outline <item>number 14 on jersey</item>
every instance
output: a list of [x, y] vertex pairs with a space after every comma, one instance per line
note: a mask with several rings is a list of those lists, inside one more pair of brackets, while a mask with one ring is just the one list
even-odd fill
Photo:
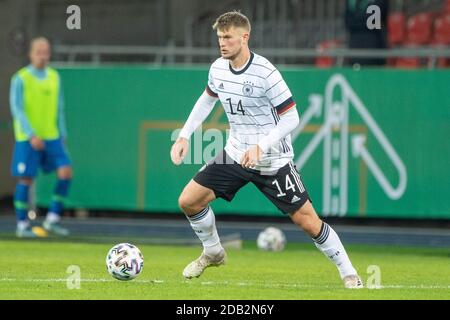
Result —
[[233, 105], [231, 101], [231, 98], [227, 98], [229, 99], [225, 99], [228, 101], [230, 109], [230, 113], [233, 115], [240, 113], [243, 115], [245, 115], [245, 112], [242, 105], [242, 101], [240, 99], [239, 102], [237, 104], [237, 108], [235, 111]]

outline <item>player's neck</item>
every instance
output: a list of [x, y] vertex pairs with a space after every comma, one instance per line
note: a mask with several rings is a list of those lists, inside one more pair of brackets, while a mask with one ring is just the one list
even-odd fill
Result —
[[31, 63], [30, 66], [33, 69], [37, 71], [44, 71], [46, 69], [46, 65], [36, 65]]
[[233, 69], [240, 69], [244, 67], [248, 62], [250, 58], [251, 54], [249, 49], [245, 50], [243, 50], [240, 55], [239, 55], [232, 60], [230, 60], [230, 64]]

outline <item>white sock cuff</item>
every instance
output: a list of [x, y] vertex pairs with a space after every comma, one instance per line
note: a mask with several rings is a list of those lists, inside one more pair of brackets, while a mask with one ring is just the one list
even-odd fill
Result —
[[215, 244], [211, 244], [208, 246], [204, 245], [204, 253], [209, 256], [215, 256], [219, 254], [223, 249], [223, 248], [217, 236], [217, 241]]
[[24, 230], [28, 228], [29, 226], [30, 228], [30, 224], [29, 220], [22, 220], [17, 222], [17, 228], [20, 230]]
[[330, 229], [331, 229], [328, 224], [322, 221], [322, 224], [321, 229], [318, 236], [314, 238], [312, 238], [315, 243], [319, 244], [319, 245], [324, 243], [327, 240], [330, 233]]
[[191, 216], [187, 216], [188, 220], [192, 222], [196, 222], [201, 220], [206, 217], [210, 210], [210, 206], [207, 206], [199, 212]]

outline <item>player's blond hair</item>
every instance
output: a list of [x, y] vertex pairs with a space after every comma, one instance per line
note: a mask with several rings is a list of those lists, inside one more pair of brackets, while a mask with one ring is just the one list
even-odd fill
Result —
[[214, 31], [215, 30], [226, 31], [231, 27], [241, 27], [245, 29], [249, 32], [251, 31], [251, 27], [249, 19], [243, 14], [241, 12], [237, 11], [230, 11], [232, 12], [227, 12], [219, 16], [216, 20], [212, 27]]

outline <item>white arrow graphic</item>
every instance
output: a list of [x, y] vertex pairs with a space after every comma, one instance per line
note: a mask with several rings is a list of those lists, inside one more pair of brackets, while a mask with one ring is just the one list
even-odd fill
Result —
[[399, 171], [400, 175], [399, 180], [399, 184], [396, 189], [391, 185], [365, 146], [365, 135], [352, 135], [352, 152], [354, 157], [360, 156], [364, 161], [382, 188], [389, 197], [394, 200], [399, 199], [402, 195], [406, 187], [406, 172], [403, 173]]
[[[349, 113], [352, 107], [359, 114], [398, 172], [399, 180], [397, 187], [393, 187], [383, 173], [365, 146], [365, 137], [361, 135], [351, 136], [352, 149], [354, 157], [360, 157], [367, 165], [381, 187], [390, 199], [399, 199], [406, 190], [407, 182], [407, 172], [404, 164], [391, 144], [366, 107], [343, 76], [339, 73], [330, 77], [325, 89], [325, 95], [312, 94], [309, 98], [310, 105], [302, 116], [299, 125], [292, 134], [292, 141], [296, 139], [310, 120], [314, 117], [320, 117], [324, 107], [324, 122], [318, 131], [303, 150], [296, 162], [297, 167], [301, 169], [321, 142], [324, 139], [323, 186], [323, 211], [324, 215], [333, 214], [345, 215], [347, 211], [348, 194], [348, 149]], [[336, 93], [341, 92], [340, 101], [335, 101]]]
[[309, 96], [309, 100], [310, 104], [306, 111], [302, 114], [301, 113], [299, 125], [297, 127], [291, 135], [292, 139], [293, 142], [313, 116], [318, 117], [321, 115], [322, 109], [322, 103], [323, 99], [321, 95], [316, 94], [312, 94], [310, 95]]
[[299, 170], [303, 168], [303, 166], [317, 147], [324, 137], [329, 131], [331, 127], [332, 123], [332, 121], [328, 121], [328, 122], [321, 126], [320, 130], [317, 132], [308, 144], [303, 150], [303, 151], [298, 159], [295, 164], [299, 169]]
[[406, 188], [407, 182], [407, 172], [404, 164], [391, 144], [366, 108], [347, 82], [342, 75], [336, 75], [337, 81], [340, 82], [353, 106], [365, 122], [390, 159], [397, 170], [399, 175], [399, 183], [397, 188], [386, 189], [382, 188], [386, 191], [391, 190], [392, 192], [386, 194], [392, 199], [399, 199], [403, 194]]

